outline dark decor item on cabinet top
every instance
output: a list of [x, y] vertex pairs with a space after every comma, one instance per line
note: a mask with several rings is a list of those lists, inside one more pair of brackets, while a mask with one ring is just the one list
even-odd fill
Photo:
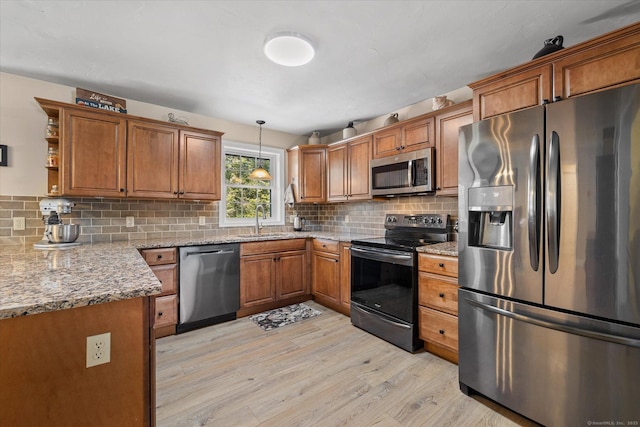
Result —
[[563, 35], [559, 35], [553, 38], [545, 40], [544, 47], [535, 54], [532, 59], [535, 59], [549, 54], [557, 51], [564, 48], [562, 45], [563, 43]]
[[349, 122], [346, 128], [343, 129], [343, 139], [345, 139], [353, 137], [357, 135], [357, 131], [354, 127], [353, 122]]

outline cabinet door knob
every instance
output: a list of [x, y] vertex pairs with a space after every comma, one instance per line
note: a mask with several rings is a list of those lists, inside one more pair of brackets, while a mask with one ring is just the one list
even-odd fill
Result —
[[182, 194], [180, 195], [185, 194], [185, 191], [183, 190], [181, 190], [179, 194]]
[[163, 314], [163, 312], [159, 312], [158, 315], [160, 318]]
[[158, 254], [157, 257], [157, 259], [162, 259], [163, 256], [160, 254]]
[[439, 332], [442, 336], [443, 335], [445, 334], [445, 330], [441, 329], [440, 328]]
[[176, 195], [178, 194], [178, 191], [174, 191], [173, 194]]
[[162, 284], [163, 284], [163, 281], [161, 280], [158, 281]]
[[119, 191], [121, 192], [125, 192], [125, 189], [124, 188], [120, 188]]
[[444, 298], [444, 293], [440, 292], [442, 293], [439, 293], [439, 297]]
[[439, 267], [444, 268], [444, 263], [439, 263], [439, 265], [438, 263]]

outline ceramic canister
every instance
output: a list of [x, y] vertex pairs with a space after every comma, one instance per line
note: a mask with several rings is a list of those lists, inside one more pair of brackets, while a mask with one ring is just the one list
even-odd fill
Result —
[[343, 139], [346, 139], [357, 135], [357, 131], [353, 126], [353, 122], [349, 122], [348, 126], [347, 127], [343, 129]]
[[320, 135], [319, 131], [313, 131], [312, 135], [310, 136], [308, 140], [308, 144], [314, 145], [315, 144], [319, 144], [320, 142]]

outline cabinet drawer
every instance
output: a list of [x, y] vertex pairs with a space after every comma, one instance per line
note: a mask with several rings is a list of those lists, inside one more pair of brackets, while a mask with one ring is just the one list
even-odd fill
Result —
[[140, 252], [148, 265], [152, 265], [173, 264], [177, 262], [176, 253], [176, 248], [160, 248], [156, 249], [145, 249]]
[[439, 312], [425, 307], [419, 307], [420, 313], [419, 323], [420, 331], [420, 338], [424, 340], [437, 344], [456, 352], [458, 351], [458, 321], [457, 317], [444, 313]]
[[319, 239], [313, 239], [313, 250], [318, 251], [327, 252], [339, 255], [339, 243], [338, 241]]
[[441, 276], [423, 272], [419, 272], [419, 304], [443, 311], [456, 316], [458, 312], [458, 289], [457, 280]]
[[177, 324], [177, 295], [168, 295], [170, 296], [156, 297], [155, 299], [154, 322], [154, 328], [158, 328]]
[[419, 256], [419, 270], [422, 271], [454, 277], [458, 277], [458, 261], [457, 257], [439, 256], [440, 255], [425, 254], [421, 253]]
[[289, 239], [285, 240], [263, 241], [243, 243], [240, 246], [240, 256], [253, 255], [259, 255], [267, 253], [291, 251], [302, 250], [306, 250], [306, 239]]
[[177, 264], [169, 264], [167, 265], [160, 265], [152, 266], [151, 269], [154, 273], [162, 285], [162, 294], [176, 293], [177, 291], [176, 282], [177, 284]]

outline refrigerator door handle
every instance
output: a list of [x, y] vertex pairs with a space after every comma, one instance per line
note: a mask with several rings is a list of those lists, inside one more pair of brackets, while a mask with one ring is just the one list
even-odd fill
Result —
[[493, 313], [538, 326], [563, 332], [618, 344], [635, 347], [640, 347], [640, 339], [633, 338], [585, 329], [558, 323], [528, 315], [517, 313], [485, 303], [467, 298], [463, 299], [468, 303], [482, 309]]
[[531, 267], [534, 271], [538, 271], [539, 265], [539, 257], [540, 251], [539, 247], [540, 241], [540, 173], [539, 161], [540, 151], [540, 136], [537, 134], [532, 137], [529, 158], [528, 195], [528, 226], [529, 248], [530, 263]]
[[561, 210], [560, 201], [561, 193], [560, 170], [559, 135], [554, 131], [552, 131], [549, 146], [546, 206], [547, 204], [547, 230], [549, 261], [549, 270], [552, 274], [556, 272], [558, 268], [560, 237], [560, 222]]

